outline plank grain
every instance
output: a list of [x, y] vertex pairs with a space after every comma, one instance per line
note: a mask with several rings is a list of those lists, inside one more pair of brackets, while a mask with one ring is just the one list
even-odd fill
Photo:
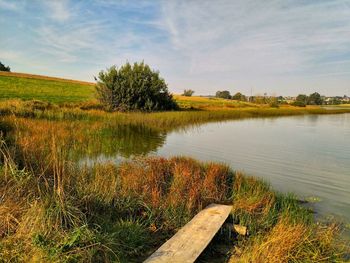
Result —
[[188, 223], [183, 227], [170, 239], [165, 243], [146, 260], [145, 263], [163, 263], [167, 262], [178, 263], [190, 263], [194, 262], [207, 246], [228, 217], [232, 209], [233, 206], [217, 204], [211, 204], [201, 211]]

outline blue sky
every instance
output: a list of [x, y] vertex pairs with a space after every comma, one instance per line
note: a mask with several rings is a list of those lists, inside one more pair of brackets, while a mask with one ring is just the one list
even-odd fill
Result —
[[166, 0], [162, 1], [68, 0], [57, 1], [23, 0], [0, 0], [0, 60], [17, 72], [24, 72], [92, 81], [99, 71], [115, 64], [120, 66], [127, 61], [144, 61], [160, 72], [167, 82], [171, 91], [177, 93], [189, 88], [194, 89], [197, 94], [213, 94], [217, 90], [229, 90], [233, 93], [239, 91], [249, 94], [292, 95], [317, 91], [327, 95], [350, 95], [350, 0], [313, 1], [303, 0], [280, 1], [276, 0], [265, 1], [257, 0], [200, 0], [184, 1]]

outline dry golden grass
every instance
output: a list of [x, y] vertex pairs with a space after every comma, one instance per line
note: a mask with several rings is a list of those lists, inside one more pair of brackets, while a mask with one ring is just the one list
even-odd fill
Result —
[[344, 255], [350, 251], [346, 248], [346, 244], [336, 240], [338, 230], [336, 225], [322, 226], [324, 227], [306, 225], [301, 223], [295, 224], [290, 223], [290, 219], [285, 217], [281, 217], [278, 222], [271, 231], [259, 236], [253, 237], [252, 240], [243, 247], [239, 256], [232, 257], [230, 262], [255, 263], [263, 263], [267, 262], [272, 263], [297, 262], [344, 262]]
[[344, 256], [350, 252], [349, 245], [342, 241], [338, 243], [339, 233], [339, 229], [336, 224], [324, 225], [315, 224], [313, 220], [313, 216], [306, 208], [302, 207], [294, 197], [282, 195], [272, 191], [269, 185], [253, 177], [246, 177], [239, 173], [236, 173], [233, 191], [233, 213], [238, 221], [242, 225], [247, 226], [248, 230], [249, 236], [239, 238], [234, 250], [233, 256], [231, 257], [230, 262], [258, 263], [272, 262], [270, 263], [295, 262], [343, 262]]
[[155, 208], [160, 208], [165, 209], [169, 207], [175, 208], [180, 206], [184, 208], [191, 214], [201, 209], [212, 202], [228, 201], [228, 196], [230, 187], [229, 183], [232, 177], [227, 166], [212, 164], [206, 166], [190, 158], [183, 158], [179, 157], [167, 159], [157, 157], [144, 159], [137, 161], [123, 163], [119, 169], [119, 174], [121, 181], [121, 192], [126, 196], [133, 196], [142, 197], [143, 201]]
[[240, 108], [244, 108], [251, 107], [251, 108], [264, 107], [264, 105], [258, 105], [253, 103], [237, 101], [233, 100], [217, 98], [212, 98], [195, 96], [187, 97], [189, 96], [174, 95], [174, 98], [181, 108], [185, 109], [200, 110], [208, 110], [212, 111], [219, 110], [228, 110]]
[[275, 195], [273, 191], [269, 189], [267, 185], [260, 182], [257, 178], [251, 177], [245, 177], [240, 173], [236, 173], [234, 185], [235, 201], [233, 205], [233, 213], [236, 211], [244, 211], [250, 214], [259, 214], [266, 215], [270, 210], [275, 201]]
[[[0, 117], [0, 127], [10, 146], [0, 155], [0, 256], [4, 261], [27, 262], [57, 262], [61, 261], [90, 262], [109, 262], [118, 261], [120, 255], [125, 255], [130, 262], [130, 251], [141, 254], [149, 250], [149, 246], [158, 246], [172, 233], [191, 219], [194, 214], [211, 202], [233, 203], [233, 212], [238, 223], [248, 226], [249, 237], [239, 238], [236, 245], [242, 252], [235, 255], [242, 262], [340, 262], [345, 251], [336, 243], [338, 229], [333, 225], [322, 228], [316, 226], [310, 219], [310, 213], [299, 205], [295, 198], [282, 195], [273, 191], [269, 185], [255, 178], [246, 177], [239, 173], [234, 174], [225, 164], [203, 163], [184, 157], [165, 158], [153, 157], [126, 161], [118, 165], [112, 163], [85, 165], [79, 163], [79, 156], [74, 154], [82, 150], [85, 156], [94, 151], [100, 154], [104, 144], [113, 145], [116, 134], [111, 133], [106, 142], [102, 139], [113, 125], [139, 125], [161, 132], [191, 124], [234, 118], [314, 113], [320, 113], [319, 109], [298, 109], [291, 107], [277, 109], [265, 108], [246, 108], [220, 112], [210, 111], [151, 113], [109, 113], [99, 110], [85, 110], [39, 103], [38, 102], [1, 102], [0, 109], [8, 111]], [[123, 244], [129, 235], [133, 237], [129, 243]], [[144, 242], [144, 237], [153, 237], [152, 241]]]
[[281, 219], [271, 231], [264, 236], [256, 239], [253, 244], [244, 248], [243, 252], [240, 258], [231, 262], [244, 262], [265, 263], [263, 262], [278, 263], [288, 262], [292, 256], [291, 254], [293, 249], [299, 245], [300, 245], [307, 236], [304, 235], [307, 233], [307, 227], [301, 224], [293, 225], [289, 224], [288, 220]]

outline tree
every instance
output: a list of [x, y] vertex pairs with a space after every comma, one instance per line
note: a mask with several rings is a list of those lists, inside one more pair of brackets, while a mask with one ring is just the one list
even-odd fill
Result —
[[296, 101], [304, 103], [306, 105], [308, 101], [308, 96], [303, 94], [299, 94], [296, 98]]
[[185, 89], [182, 95], [182, 96], [186, 96], [191, 97], [194, 93], [194, 91], [190, 89], [187, 90]]
[[292, 103], [291, 104], [291, 105], [301, 107], [305, 107], [307, 104], [308, 100], [308, 96], [304, 94], [299, 94], [296, 98], [296, 100]]
[[294, 101], [295, 102], [291, 103], [291, 105], [299, 107], [306, 107], [306, 104], [304, 102], [300, 101], [296, 101], [298, 100]]
[[312, 105], [320, 105], [324, 102], [323, 101], [320, 94], [316, 92], [309, 95], [311, 96], [308, 97], [308, 101], [307, 104]]
[[144, 62], [131, 64], [128, 62], [119, 68], [113, 66], [106, 70], [99, 73], [97, 83], [96, 85], [97, 97], [109, 110], [130, 111], [134, 110], [149, 111], [171, 110], [177, 108], [177, 105], [169, 91], [164, 79], [159, 76], [159, 72], [153, 70], [146, 64]]
[[266, 102], [268, 102], [269, 106], [272, 107], [277, 108], [279, 107], [278, 98], [274, 96], [270, 96], [270, 97], [265, 98]]
[[236, 93], [236, 94], [232, 96], [232, 99], [235, 100], [241, 101], [245, 101], [247, 100], [246, 96], [239, 92]]
[[230, 92], [225, 90], [226, 91], [217, 91], [216, 93], [216, 97], [219, 98], [227, 99], [231, 99], [231, 97]]
[[0, 62], [0, 71], [3, 71], [10, 72], [10, 67], [9, 66], [5, 66], [4, 64]]
[[249, 98], [249, 102], [255, 103], [258, 104], [266, 104], [267, 102], [266, 103], [266, 98], [265, 96], [257, 95], [255, 96], [250, 96]]

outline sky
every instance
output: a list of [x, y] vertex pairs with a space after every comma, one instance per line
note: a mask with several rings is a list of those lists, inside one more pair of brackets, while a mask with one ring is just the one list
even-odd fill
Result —
[[247, 95], [267, 94], [274, 95], [295, 95], [301, 93], [307, 94], [317, 91], [325, 95], [350, 95], [350, 0], [219, 0], [151, 0], [153, 1], [93, 0], [0, 0], [0, 62], [10, 66], [12, 71], [61, 77], [89, 81], [93, 81], [98, 72], [114, 65], [121, 66], [126, 62], [144, 61], [160, 73], [167, 83], [171, 92], [180, 93], [185, 89], [193, 89], [197, 95], [213, 94], [218, 90], [228, 90], [232, 93], [239, 91]]

